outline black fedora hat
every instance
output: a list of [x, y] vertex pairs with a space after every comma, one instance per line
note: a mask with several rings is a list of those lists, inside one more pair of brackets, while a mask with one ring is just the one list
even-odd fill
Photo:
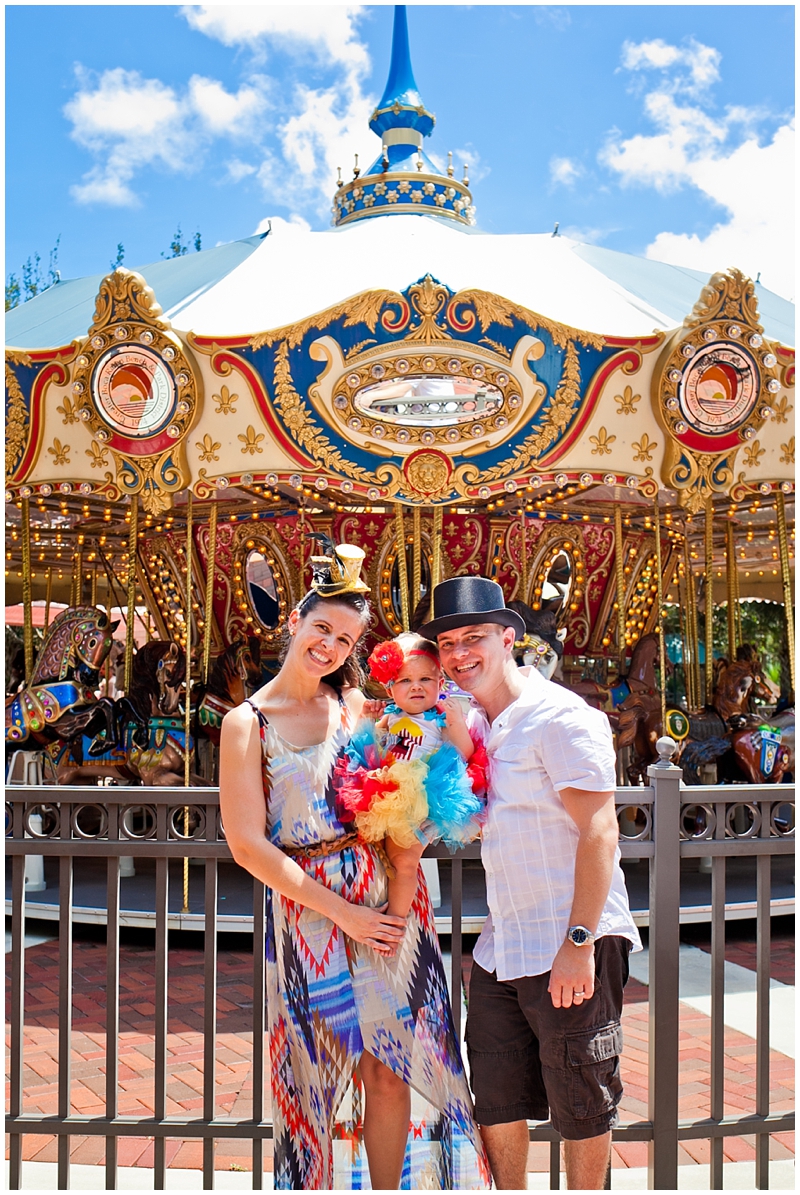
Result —
[[524, 621], [517, 612], [506, 607], [501, 586], [496, 582], [484, 577], [462, 576], [448, 579], [436, 586], [433, 591], [433, 620], [419, 628], [419, 634], [434, 641], [439, 634], [458, 627], [486, 623], [494, 623], [515, 628], [516, 639], [521, 639], [525, 631]]

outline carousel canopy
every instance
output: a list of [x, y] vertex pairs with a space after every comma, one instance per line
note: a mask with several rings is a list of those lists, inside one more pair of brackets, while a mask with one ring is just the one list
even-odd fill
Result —
[[[202, 335], [245, 335], [291, 323], [365, 290], [390, 288], [400, 291], [428, 273], [454, 290], [477, 288], [504, 295], [559, 322], [591, 332], [635, 336], [676, 327], [687, 315], [708, 279], [707, 272], [662, 263], [548, 234], [486, 234], [426, 216], [398, 215], [390, 219], [366, 220], [328, 231], [314, 232], [282, 223], [270, 232], [181, 258], [163, 260], [139, 268], [174, 327]], [[6, 315], [6, 340], [13, 347], [28, 348], [62, 345], [86, 334], [91, 323], [101, 275], [59, 283]], [[766, 335], [786, 345], [794, 345], [794, 305], [758, 284], [755, 295]]]

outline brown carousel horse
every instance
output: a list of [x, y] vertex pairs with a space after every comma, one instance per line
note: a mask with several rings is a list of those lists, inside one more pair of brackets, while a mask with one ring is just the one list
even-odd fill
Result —
[[[184, 653], [176, 644], [154, 639], [140, 648], [134, 656], [130, 692], [118, 702], [120, 734], [106, 740], [104, 753], [98, 755], [96, 742], [88, 745], [86, 737], [73, 741], [59, 752], [51, 752], [56, 768], [58, 782], [65, 785], [90, 782], [106, 777], [125, 782], [136, 780], [147, 786], [182, 786], [185, 781], [186, 734], [181, 699], [186, 674]], [[193, 745], [190, 735], [189, 751]]]
[[197, 707], [197, 731], [215, 744], [219, 744], [222, 720], [228, 711], [243, 702], [262, 681], [260, 642], [256, 636], [237, 639], [218, 656], [210, 673], [208, 683], [200, 695]]
[[66, 741], [78, 735], [94, 736], [102, 733], [112, 740], [116, 733], [116, 713], [113, 701], [95, 696], [100, 670], [111, 649], [116, 622], [111, 623], [105, 612], [92, 606], [67, 608], [58, 615], [48, 630], [31, 676], [6, 702], [6, 744], [8, 748], [34, 750], [57, 741]]

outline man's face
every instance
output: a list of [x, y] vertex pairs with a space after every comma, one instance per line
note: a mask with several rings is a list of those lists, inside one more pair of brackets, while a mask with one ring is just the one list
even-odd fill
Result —
[[444, 632], [437, 637], [442, 668], [449, 677], [465, 691], [476, 695], [500, 683], [514, 642], [514, 629], [493, 623], [487, 623], [458, 628]]

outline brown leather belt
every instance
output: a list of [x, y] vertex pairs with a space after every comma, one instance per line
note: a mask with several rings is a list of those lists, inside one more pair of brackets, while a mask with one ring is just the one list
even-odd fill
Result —
[[378, 843], [365, 844], [356, 831], [339, 838], [302, 846], [296, 846], [288, 844], [280, 844], [280, 849], [291, 858], [303, 857], [311, 859], [325, 857], [338, 853], [357, 844], [371, 845], [383, 864], [389, 879], [394, 879], [396, 873], [389, 860], [382, 842]]
[[301, 846], [296, 846], [288, 844], [280, 844], [280, 848], [284, 853], [293, 858], [298, 856], [313, 858], [325, 857], [342, 851], [357, 844], [360, 840], [357, 832], [353, 832], [339, 838]]

